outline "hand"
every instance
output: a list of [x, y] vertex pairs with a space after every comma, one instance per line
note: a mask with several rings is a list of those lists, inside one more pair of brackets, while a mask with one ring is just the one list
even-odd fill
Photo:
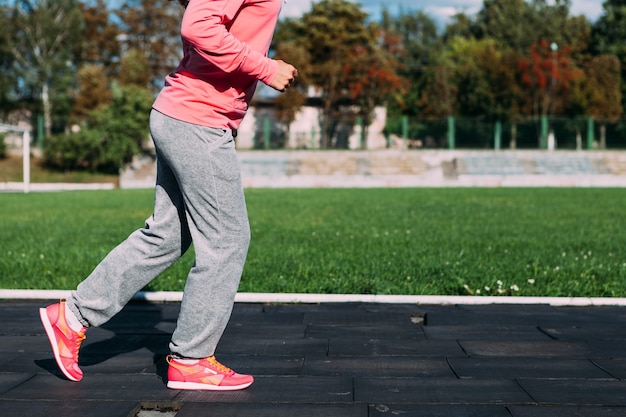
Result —
[[278, 68], [277, 73], [273, 80], [269, 86], [281, 92], [285, 92], [290, 85], [295, 79], [298, 75], [297, 69], [293, 66], [281, 60], [275, 60], [278, 64]]

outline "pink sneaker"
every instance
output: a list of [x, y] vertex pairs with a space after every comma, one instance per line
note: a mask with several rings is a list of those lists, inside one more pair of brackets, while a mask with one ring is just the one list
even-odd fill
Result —
[[201, 359], [193, 364], [184, 364], [168, 355], [167, 360], [169, 364], [168, 373], [168, 380], [167, 387], [171, 389], [188, 390], [202, 390], [225, 391], [244, 389], [252, 384], [254, 380], [251, 375], [245, 375], [236, 373], [216, 360], [214, 356], [205, 359]]
[[84, 327], [78, 332], [72, 330], [66, 320], [65, 311], [66, 300], [60, 300], [62, 302], [40, 309], [40, 317], [53, 351], [55, 359], [60, 369], [67, 378], [73, 381], [79, 381], [83, 378], [83, 373], [78, 365], [78, 355], [80, 346], [85, 337], [86, 328]]

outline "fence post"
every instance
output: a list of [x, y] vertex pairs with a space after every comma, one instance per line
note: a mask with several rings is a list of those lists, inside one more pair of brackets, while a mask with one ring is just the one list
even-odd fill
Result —
[[451, 150], [455, 149], [455, 120], [453, 116], [449, 116], [448, 119], [448, 141], [449, 149]]
[[541, 119], [541, 130], [540, 145], [540, 149], [546, 149], [547, 147], [547, 140], [549, 131], [548, 118], [547, 116], [542, 116]]
[[501, 148], [502, 125], [503, 124], [499, 120], [495, 123], [494, 144], [494, 149], [496, 150], [500, 150]]
[[409, 131], [409, 120], [408, 116], [402, 116], [401, 123], [402, 121], [402, 131], [403, 145], [404, 149], [407, 149], [407, 143]]
[[263, 134], [264, 140], [264, 148], [269, 150], [270, 146], [270, 119], [267, 117], [263, 119], [264, 135]]
[[587, 149], [592, 150], [595, 139], [594, 134], [594, 121], [593, 117], [589, 117], [587, 121]]

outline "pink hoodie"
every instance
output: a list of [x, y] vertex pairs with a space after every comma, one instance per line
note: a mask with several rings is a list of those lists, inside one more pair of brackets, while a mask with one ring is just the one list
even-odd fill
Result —
[[152, 107], [170, 117], [191, 123], [210, 127], [236, 129], [243, 118], [254, 93], [258, 80], [269, 84], [277, 73], [277, 63], [266, 57], [283, 0], [190, 0], [182, 19], [181, 34], [183, 45], [183, 57], [177, 69], [165, 77], [165, 84]]

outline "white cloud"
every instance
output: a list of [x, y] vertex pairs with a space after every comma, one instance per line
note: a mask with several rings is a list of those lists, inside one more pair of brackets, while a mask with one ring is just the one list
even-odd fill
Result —
[[[473, 6], [475, 5], [465, 7], [451, 6], [442, 6], [439, 2], [439, 4], [432, 6], [427, 6], [423, 8], [424, 13], [429, 16], [439, 24], [443, 25], [453, 16], [457, 14], [462, 12], [468, 15], [474, 15], [480, 10], [481, 6]], [[466, 2], [469, 3], [476, 3], [474, 2]]]
[[588, 17], [592, 22], [596, 20], [603, 13], [602, 2], [599, 0], [573, 0], [571, 9], [570, 13], [573, 15], [584, 15]]
[[285, 0], [281, 12], [281, 18], [294, 17], [298, 17], [311, 10], [312, 0]]

